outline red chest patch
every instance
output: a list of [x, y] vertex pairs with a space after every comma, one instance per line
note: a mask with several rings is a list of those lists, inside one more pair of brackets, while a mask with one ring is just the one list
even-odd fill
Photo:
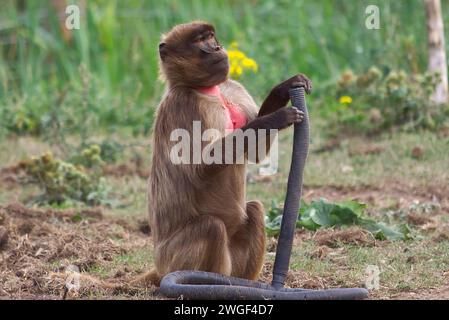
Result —
[[219, 86], [212, 86], [214, 87], [199, 88], [198, 91], [205, 94], [216, 96], [220, 99], [226, 115], [227, 121], [226, 125], [226, 129], [230, 129], [232, 130], [236, 129], [241, 128], [245, 125], [247, 120], [244, 112], [237, 106], [225, 99], [221, 93]]

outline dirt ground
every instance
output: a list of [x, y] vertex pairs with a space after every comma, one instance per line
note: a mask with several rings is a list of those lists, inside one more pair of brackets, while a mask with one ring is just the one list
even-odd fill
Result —
[[[19, 203], [14, 203], [0, 207], [0, 297], [16, 299], [61, 299], [65, 293], [65, 283], [68, 273], [66, 268], [76, 266], [81, 273], [91, 270], [93, 266], [113, 260], [117, 256], [139, 248], [151, 248], [151, 241], [145, 229], [138, 225], [131, 225], [123, 220], [111, 219], [104, 219], [101, 209], [76, 210], [30, 209]], [[126, 270], [118, 266], [114, 276], [113, 282], [127, 281], [126, 276], [131, 277], [142, 270]], [[95, 285], [84, 288], [81, 283], [82, 290], [76, 295], [86, 297], [96, 293], [100, 296], [107, 294], [114, 294], [114, 292], [101, 292], [102, 288], [95, 288]], [[131, 293], [130, 297], [136, 297], [140, 294], [152, 293], [145, 289]]]
[[[75, 266], [82, 274], [90, 274], [107, 279], [113, 283], [124, 284], [145, 270], [141, 269], [129, 269], [119, 258], [142, 250], [151, 252], [152, 247], [150, 231], [143, 221], [127, 221], [106, 216], [101, 208], [81, 210], [30, 209], [19, 202], [0, 206], [0, 299], [53, 299], [94, 298], [117, 299], [153, 299], [164, 298], [157, 295], [156, 288], [129, 288], [125, 290], [107, 290], [94, 282], [81, 283], [80, 289], [67, 292], [67, 282], [71, 273], [67, 271]], [[313, 239], [318, 247], [309, 254], [319, 258], [335, 254], [344, 249], [338, 247], [343, 243], [361, 246], [372, 246], [381, 245], [368, 233], [355, 227], [344, 231], [331, 229], [317, 232], [299, 231], [294, 244], [300, 245], [304, 239]], [[382, 200], [383, 190], [353, 190], [328, 187], [318, 189], [306, 188], [306, 197], [326, 195], [329, 199], [353, 198], [370, 202]], [[372, 292], [371, 299], [449, 299], [449, 286], [403, 292], [391, 292], [384, 290]], [[340, 286], [331, 275], [324, 277], [310, 275], [306, 270], [289, 272], [287, 286], [320, 289]], [[392, 190], [397, 199], [403, 199], [403, 203], [408, 203], [411, 198], [432, 201], [444, 191], [423, 193], [418, 191], [405, 190], [400, 186]], [[266, 261], [260, 280], [268, 283], [271, 278], [272, 262]], [[270, 238], [268, 245], [268, 255], [272, 255], [276, 247], [276, 239]], [[448, 202], [442, 202], [442, 210], [446, 215], [449, 211]], [[105, 276], [97, 271], [107, 265], [108, 271]], [[421, 221], [420, 224], [430, 224], [430, 221]], [[400, 207], [402, 202], [395, 204]]]

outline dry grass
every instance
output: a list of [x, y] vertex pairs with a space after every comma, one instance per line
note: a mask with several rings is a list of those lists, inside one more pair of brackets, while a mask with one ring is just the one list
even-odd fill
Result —
[[[20, 298], [24, 295], [29, 296], [36, 296], [61, 297], [64, 292], [65, 269], [70, 265], [75, 266], [82, 272], [88, 273], [95, 267], [112, 261], [118, 256], [126, 254], [141, 248], [151, 249], [149, 237], [140, 231], [137, 226], [131, 225], [124, 221], [109, 219], [105, 220], [100, 209], [78, 210], [30, 209], [17, 202], [6, 206], [0, 207], [1, 227], [4, 231], [1, 241], [1, 253], [0, 276], [1, 289], [0, 296], [6, 295], [10, 298]], [[89, 296], [93, 294], [104, 295], [101, 288], [95, 288], [95, 282], [92, 287], [82, 285], [83, 290], [78, 293], [82, 296]], [[126, 282], [126, 278], [136, 274], [136, 270], [125, 272], [118, 267], [114, 272], [118, 281]], [[61, 277], [54, 277], [59, 273]]]
[[358, 227], [352, 227], [345, 229], [328, 229], [320, 230], [314, 235], [314, 239], [318, 245], [323, 246], [327, 246], [333, 248], [339, 247], [343, 244], [350, 244], [360, 246], [371, 246], [375, 244], [375, 240], [372, 234], [367, 231], [362, 229]]

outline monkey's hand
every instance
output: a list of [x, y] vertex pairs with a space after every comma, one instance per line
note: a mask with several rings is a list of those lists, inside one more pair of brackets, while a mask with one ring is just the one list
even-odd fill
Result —
[[295, 123], [299, 123], [303, 121], [304, 117], [304, 113], [298, 109], [294, 107], [283, 107], [271, 115], [276, 119], [272, 122], [275, 124], [272, 129], [276, 129], [281, 130]]
[[264, 116], [258, 117], [252, 121], [242, 128], [244, 131], [248, 129], [256, 129], [254, 130], [263, 129], [267, 130], [274, 129], [281, 130], [293, 124], [302, 122], [304, 117], [304, 113], [298, 109], [294, 107], [284, 107], [270, 114]]
[[276, 95], [284, 107], [288, 102], [290, 98], [289, 91], [291, 87], [304, 87], [307, 94], [310, 94], [312, 90], [312, 82], [303, 74], [298, 74], [294, 76], [276, 86], [272, 89], [272, 93]]
[[281, 83], [273, 88], [268, 96], [263, 103], [259, 112], [258, 116], [264, 116], [272, 113], [281, 108], [286, 106], [290, 98], [289, 91], [291, 87], [304, 87], [306, 93], [310, 94], [312, 89], [312, 83], [304, 74], [298, 74]]

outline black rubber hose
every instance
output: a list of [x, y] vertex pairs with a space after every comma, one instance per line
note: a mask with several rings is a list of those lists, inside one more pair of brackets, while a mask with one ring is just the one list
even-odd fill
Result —
[[298, 87], [290, 89], [290, 94], [293, 106], [304, 112], [304, 120], [294, 126], [294, 142], [291, 167], [288, 179], [287, 193], [284, 205], [284, 210], [274, 266], [272, 285], [213, 273], [198, 271], [179, 271], [168, 274], [162, 279], [159, 292], [170, 298], [198, 299], [257, 300], [317, 300], [362, 299], [368, 296], [367, 290], [360, 288], [351, 288], [320, 290], [292, 289], [283, 287], [288, 270], [295, 228], [299, 210], [302, 187], [303, 172], [308, 153], [309, 141], [309, 122], [307, 108], [305, 102], [304, 88]]
[[294, 132], [292, 157], [290, 170], [288, 178], [287, 191], [285, 200], [280, 233], [277, 248], [273, 272], [272, 286], [276, 289], [282, 288], [288, 271], [295, 228], [298, 217], [302, 192], [303, 174], [308, 154], [309, 146], [309, 119], [305, 99], [305, 91], [303, 87], [290, 88], [290, 95], [292, 106], [297, 108], [304, 113], [304, 118], [302, 122], [294, 125]]
[[194, 300], [343, 300], [362, 299], [367, 297], [367, 292], [365, 289], [351, 288], [321, 290], [297, 289], [282, 288], [278, 290], [274, 289], [271, 285], [260, 282], [226, 276], [220, 274], [198, 271], [178, 271], [166, 275], [162, 280], [160, 287], [159, 292], [170, 298], [180, 298]]

